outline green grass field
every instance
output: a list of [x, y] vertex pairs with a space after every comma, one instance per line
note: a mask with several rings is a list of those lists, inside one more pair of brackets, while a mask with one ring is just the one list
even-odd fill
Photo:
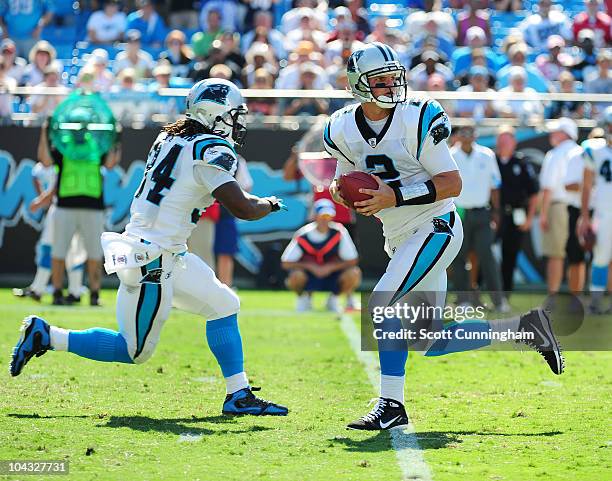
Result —
[[[225, 383], [206, 344], [203, 320], [174, 310], [164, 329], [158, 349], [150, 362], [139, 366], [96, 363], [65, 353], [51, 352], [31, 362], [20, 377], [12, 379], [5, 370], [0, 385], [0, 459], [70, 460], [70, 475], [59, 479], [90, 480], [359, 480], [417, 479], [401, 471], [388, 433], [371, 434], [344, 430], [345, 423], [365, 413], [375, 392], [341, 328], [341, 323], [323, 311], [296, 316], [290, 294], [273, 292], [239, 292], [242, 300], [241, 327], [246, 352], [247, 372], [253, 384], [263, 386], [262, 397], [289, 405], [291, 412], [287, 418], [228, 418], [220, 415]], [[511, 352], [472, 352], [437, 358], [410, 355], [407, 370], [407, 408], [427, 465], [436, 481], [529, 480], [603, 481], [611, 478], [610, 465], [612, 442], [610, 352], [566, 352], [566, 373], [556, 378], [535, 352]], [[103, 292], [104, 308], [50, 306], [13, 298], [8, 290], [0, 290], [0, 348], [7, 366], [22, 317], [35, 312], [58, 326], [78, 329], [95, 326], [114, 328], [114, 291]], [[36, 476], [23, 476], [15, 479], [36, 480]]]

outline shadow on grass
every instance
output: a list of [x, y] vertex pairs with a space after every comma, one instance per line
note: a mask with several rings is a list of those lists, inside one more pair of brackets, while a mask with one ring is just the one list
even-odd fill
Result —
[[[97, 415], [50, 415], [10, 413], [6, 417], [21, 419], [51, 419], [74, 418], [90, 418], [97, 421], [106, 422], [105, 424], [96, 424], [97, 427], [112, 428], [127, 428], [143, 432], [151, 431], [181, 435], [185, 434], [196, 435], [207, 435], [232, 434], [252, 433], [270, 430], [271, 428], [259, 425], [243, 426], [235, 423], [239, 420], [235, 417], [220, 415], [199, 417], [195, 416], [180, 418], [157, 419], [146, 416], [117, 416], [101, 417]], [[237, 426], [237, 429], [230, 428], [212, 429], [193, 425], [199, 423], [207, 423], [217, 425]]]
[[[436, 449], [440, 449], [459, 444], [463, 442], [462, 437], [471, 436], [483, 436], [532, 437], [546, 437], [560, 435], [564, 433], [560, 431], [555, 431], [531, 433], [507, 433], [491, 432], [469, 431], [451, 431], [447, 432], [433, 431], [415, 432], [419, 448], [423, 450]], [[393, 448], [391, 444], [390, 433], [383, 431], [377, 431], [376, 434], [364, 439], [355, 439], [348, 436], [337, 436], [328, 440], [333, 445], [344, 445], [345, 450], [353, 452], [378, 452], [392, 450]], [[398, 432], [399, 435], [398, 440], [400, 444], [409, 446], [413, 440], [407, 440], [407, 444], [403, 442], [403, 436]]]
[[211, 429], [203, 427], [194, 426], [195, 423], [208, 423], [222, 425], [235, 425], [237, 419], [226, 416], [214, 416], [158, 419], [145, 416], [111, 416], [106, 424], [100, 424], [99, 427], [112, 428], [129, 428], [133, 430], [145, 432], [152, 431], [180, 435], [184, 434], [199, 435], [207, 435], [232, 434], [250, 433], [269, 430], [273, 428], [258, 425], [250, 426], [244, 426], [238, 429]]
[[31, 414], [12, 413], [8, 413], [7, 417], [22, 419], [49, 419], [72, 418], [92, 418], [96, 415], [40, 415], [35, 413]]

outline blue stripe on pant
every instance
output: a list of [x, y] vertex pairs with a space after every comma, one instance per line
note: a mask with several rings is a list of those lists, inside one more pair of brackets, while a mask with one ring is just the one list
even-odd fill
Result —
[[[392, 305], [416, 286], [422, 279], [433, 267], [440, 257], [450, 242], [451, 237], [447, 234], [441, 233], [433, 233], [428, 236], [409, 271], [408, 274], [391, 300]], [[450, 223], [451, 212], [439, 217]]]
[[[161, 284], [149, 283], [142, 283], [141, 290], [136, 312], [136, 328], [137, 348], [133, 358], [138, 357], [143, 351], [147, 337], [151, 329], [161, 301]], [[145, 275], [153, 269], [157, 269], [161, 267], [161, 257], [151, 262], [142, 268], [143, 275]]]

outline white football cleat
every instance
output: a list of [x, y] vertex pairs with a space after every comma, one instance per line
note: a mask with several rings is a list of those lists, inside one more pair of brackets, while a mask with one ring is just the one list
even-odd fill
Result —
[[302, 293], [302, 294], [298, 296], [296, 304], [296, 311], [299, 312], [303, 312], [310, 311], [312, 308], [312, 304], [311, 295], [308, 293]]
[[361, 309], [361, 303], [354, 293], [349, 295], [347, 295], [346, 302], [346, 311], [360, 311]]
[[339, 296], [333, 293], [329, 295], [329, 296], [326, 303], [326, 309], [331, 312], [337, 313], [338, 314], [342, 312], [342, 309], [340, 305]]

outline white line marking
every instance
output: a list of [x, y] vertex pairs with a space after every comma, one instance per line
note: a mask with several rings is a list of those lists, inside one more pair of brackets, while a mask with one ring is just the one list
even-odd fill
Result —
[[[419, 445], [413, 424], [409, 421], [409, 426], [405, 430], [398, 429], [390, 430], [391, 443], [396, 453], [403, 480], [414, 480], [429, 481], [433, 480], [432, 473], [424, 458], [423, 453]], [[372, 351], [361, 351], [361, 340], [360, 333], [352, 318], [348, 315], [342, 315], [341, 320], [341, 327], [348, 340], [350, 345], [356, 356], [363, 365], [369, 380], [375, 390], [379, 390], [379, 368], [377, 359]]]

